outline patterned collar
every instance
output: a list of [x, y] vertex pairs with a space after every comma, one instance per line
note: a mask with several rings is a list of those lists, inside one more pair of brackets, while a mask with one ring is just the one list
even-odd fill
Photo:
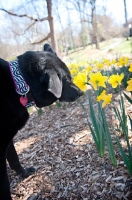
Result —
[[22, 75], [18, 66], [19, 64], [18, 65], [18, 61], [16, 58], [16, 60], [9, 62], [9, 68], [12, 76], [12, 80], [13, 79], [16, 90], [16, 91], [20, 96], [21, 94], [20, 100], [21, 104], [26, 107], [29, 107], [34, 105], [36, 103], [33, 101], [29, 101], [27, 95], [30, 89], [26, 82], [25, 81]]

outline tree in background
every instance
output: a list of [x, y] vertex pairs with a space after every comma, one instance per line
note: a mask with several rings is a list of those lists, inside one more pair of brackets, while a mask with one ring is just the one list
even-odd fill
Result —
[[99, 44], [99, 39], [98, 28], [97, 23], [96, 8], [96, 0], [90, 0], [91, 10], [91, 22], [93, 29], [93, 33], [95, 44], [97, 49], [100, 49]]
[[95, 43], [96, 48], [99, 49], [99, 38], [97, 21], [96, 14], [96, 0], [78, 0], [76, 1], [72, 0], [68, 0], [68, 2], [72, 3], [75, 9], [79, 14], [80, 20], [79, 20], [81, 27], [81, 35], [82, 45], [85, 46], [86, 44], [86, 40], [85, 42], [87, 32], [85, 32], [85, 28], [84, 24], [87, 22], [90, 29], [92, 28], [91, 42], [94, 43]]
[[[29, 13], [24, 14], [20, 14], [15, 12], [9, 11], [4, 8], [0, 8], [0, 10], [5, 12], [15, 17], [25, 18], [25, 17], [31, 20], [33, 22], [26, 28], [25, 32], [26, 31], [29, 29], [38, 22], [41, 22], [47, 20], [49, 24], [49, 29], [50, 31], [47, 36], [42, 38], [41, 40], [32, 42], [32, 44], [38, 44], [43, 42], [49, 38], [51, 38], [51, 44], [53, 48], [54, 48], [57, 53], [58, 51], [58, 49], [56, 43], [55, 35], [54, 26], [52, 12], [52, 0], [45, 0], [47, 4], [47, 17], [43, 17], [41, 18], [40, 19], [39, 14], [37, 10], [37, 6], [36, 8], [36, 10], [35, 8], [38, 17], [32, 17], [34, 16], [27, 14]], [[34, 3], [38, 1], [34, 0], [31, 2], [33, 7], [34, 7]]]
[[125, 20], [126, 25], [127, 23], [127, 13], [126, 4], [126, 0], [124, 0], [124, 8]]
[[128, 25], [127, 12], [126, 0], [124, 0], [124, 10], [125, 22], [126, 34], [127, 38], [126, 36], [127, 40], [129, 40], [128, 31]]
[[112, 38], [120, 36], [121, 30], [115, 22], [111, 17], [106, 15], [106, 0], [104, 5], [102, 4], [97, 4], [99, 0], [34, 0], [30, 1], [24, 0], [24, 4], [20, 3], [20, 5], [9, 10], [4, 7], [0, 6], [0, 10], [4, 12], [5, 17], [0, 19], [2, 24], [0, 27], [0, 41], [1, 49], [5, 48], [5, 51], [1, 51], [1, 56], [9, 58], [17, 55], [22, 53], [27, 50], [42, 50], [43, 43], [46, 42], [50, 43], [55, 50], [61, 55], [61, 52], [66, 52], [66, 54], [70, 53], [76, 50], [79, 47], [84, 49], [86, 45], [93, 44], [93, 48], [100, 49], [99, 42]]

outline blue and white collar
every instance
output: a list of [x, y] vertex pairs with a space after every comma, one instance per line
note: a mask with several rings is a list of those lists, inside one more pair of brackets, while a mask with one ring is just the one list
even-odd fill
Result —
[[[17, 59], [9, 62], [9, 68], [12, 76], [12, 80], [13, 79], [16, 90], [16, 92], [20, 95], [21, 95], [20, 99], [24, 98], [27, 99], [27, 104], [26, 102], [25, 107], [29, 107], [34, 105], [35, 103], [34, 101], [30, 102], [28, 102], [27, 93], [29, 92], [30, 88], [26, 82], [25, 81], [22, 75], [18, 66], [19, 66], [18, 61]], [[21, 100], [20, 101], [21, 103]]]

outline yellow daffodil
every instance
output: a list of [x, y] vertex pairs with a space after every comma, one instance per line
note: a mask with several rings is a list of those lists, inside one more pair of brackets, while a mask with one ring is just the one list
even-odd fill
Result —
[[111, 62], [109, 61], [107, 61], [106, 65], [109, 66], [111, 66]]
[[71, 69], [74, 69], [72, 68], [77, 69], [78, 68], [78, 64], [74, 63], [71, 63], [67, 66]]
[[87, 66], [86, 69], [88, 72], [92, 71], [92, 66]]
[[115, 59], [111, 61], [112, 64], [116, 64], [116, 60]]
[[74, 75], [78, 73], [78, 70], [76, 69], [71, 69], [70, 71], [72, 75]]
[[108, 78], [107, 76], [104, 76], [99, 72], [95, 73], [90, 73], [89, 75], [90, 81], [89, 82], [93, 87], [96, 91], [100, 85], [101, 86], [105, 88], [106, 87], [105, 83]]
[[104, 67], [105, 66], [101, 63], [97, 63], [96, 66], [98, 69], [103, 69]]
[[83, 62], [79, 62], [79, 66], [86, 66], [88, 63], [85, 61], [81, 61]]
[[107, 96], [106, 94], [103, 98], [102, 108], [103, 108], [107, 105], [111, 103], [112, 95], [113, 94], [108, 94]]
[[132, 72], [132, 63], [130, 63], [130, 66], [129, 71]]
[[129, 81], [127, 81], [128, 85], [126, 89], [128, 91], [132, 91], [132, 79], [131, 77]]
[[107, 104], [111, 103], [112, 95], [113, 94], [110, 94], [106, 95], [106, 91], [104, 89], [103, 92], [98, 96], [97, 97], [97, 101], [100, 102], [98, 101], [103, 101], [102, 106], [103, 109]]
[[122, 66], [122, 63], [120, 62], [118, 62], [116, 63], [118, 67]]
[[105, 58], [103, 61], [106, 65], [107, 62], [109, 62], [109, 60]]
[[78, 86], [82, 91], [86, 91], [87, 89], [87, 75], [84, 73], [78, 73], [77, 76], [75, 76], [73, 80], [74, 84]]
[[98, 102], [102, 100], [104, 99], [102, 98], [106, 95], [106, 91], [104, 89], [101, 94], [98, 96], [97, 95], [97, 100]]
[[129, 58], [127, 57], [121, 57], [117, 60], [119, 61], [119, 66], [123, 66], [128, 64], [129, 60]]
[[111, 75], [108, 81], [112, 86], [112, 88], [116, 88], [118, 85], [121, 85], [121, 82], [124, 77], [124, 74], [123, 73], [119, 75], [117, 74], [116, 76], [115, 74]]
[[103, 61], [105, 65], [110, 66], [111, 64], [110, 60], [108, 59], [104, 59]]

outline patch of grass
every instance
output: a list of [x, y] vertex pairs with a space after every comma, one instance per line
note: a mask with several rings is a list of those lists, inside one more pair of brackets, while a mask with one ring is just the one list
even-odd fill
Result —
[[[69, 53], [66, 57], [66, 60], [70, 61], [68, 62], [73, 62], [75, 59], [77, 63], [78, 62], [79, 62], [83, 60], [84, 62], [84, 60], [88, 60], [88, 52], [92, 50], [92, 46], [91, 45], [87, 46], [85, 48], [81, 47], [83, 48], [78, 48], [73, 52], [74, 51], [70, 52]], [[94, 46], [93, 48], [95, 48]]]
[[113, 47], [112, 52], [126, 53], [131, 53], [132, 49], [132, 38], [131, 38], [128, 40], [124, 39], [121, 43], [114, 48]]
[[108, 49], [108, 53], [114, 54], [116, 55], [117, 53], [122, 54], [131, 54], [131, 49], [132, 49], [131, 45], [132, 41], [132, 37], [131, 39], [127, 41], [126, 38], [122, 38], [122, 42], [115, 47], [113, 48], [112, 49], [111, 44], [114, 44], [116, 42], [115, 38], [105, 41], [101, 42], [100, 43], [100, 50], [97, 49], [96, 50], [95, 45], [89, 45], [84, 48], [82, 47], [77, 48], [76, 51], [71, 50], [68, 55], [63, 54], [64, 60], [64, 62], [69, 63], [74, 62], [89, 61], [95, 59], [101, 59], [103, 57], [107, 57], [107, 53], [104, 53], [103, 50]]
[[74, 52], [73, 50], [69, 51], [69, 53], [66, 57], [66, 59], [70, 62], [74, 61], [75, 60], [77, 61], [75, 62], [85, 61], [89, 60], [91, 57], [92, 55], [92, 57], [95, 56], [101, 52], [102, 48], [103, 49], [108, 48], [109, 45], [112, 44], [114, 39], [109, 39], [109, 40], [101, 42], [100, 42], [99, 46], [100, 44], [100, 48], [101, 50], [99, 50], [98, 51], [95, 47], [95, 44], [86, 46], [85, 48], [81, 47], [77, 48]]
[[113, 44], [114, 40], [115, 39], [111, 39], [104, 41], [100, 43], [100, 46], [101, 50], [105, 50], [104, 49], [109, 47], [109, 45]]

